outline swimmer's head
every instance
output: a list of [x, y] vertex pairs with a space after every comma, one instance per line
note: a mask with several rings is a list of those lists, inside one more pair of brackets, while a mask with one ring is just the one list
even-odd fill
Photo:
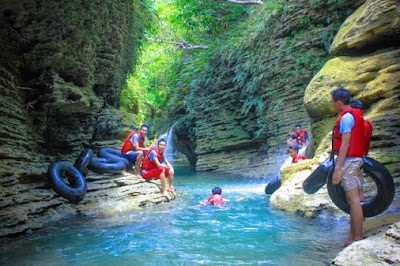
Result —
[[213, 195], [217, 194], [221, 195], [222, 191], [222, 189], [218, 187], [216, 187], [212, 189], [212, 193]]

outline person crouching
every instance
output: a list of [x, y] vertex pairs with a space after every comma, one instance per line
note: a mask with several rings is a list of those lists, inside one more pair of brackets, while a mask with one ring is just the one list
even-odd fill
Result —
[[[162, 188], [161, 191], [162, 195], [168, 199], [166, 200], [170, 200], [171, 198], [168, 192], [172, 193], [176, 198], [177, 196], [173, 185], [174, 177], [174, 169], [165, 157], [164, 152], [166, 148], [167, 143], [164, 139], [160, 139], [157, 144], [157, 147], [153, 147], [147, 152], [143, 161], [142, 166], [141, 174], [144, 179], [160, 179]], [[168, 179], [169, 185], [168, 191], [166, 188], [166, 178]]]

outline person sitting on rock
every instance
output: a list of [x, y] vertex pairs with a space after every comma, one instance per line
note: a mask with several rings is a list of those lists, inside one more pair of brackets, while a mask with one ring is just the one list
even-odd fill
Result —
[[[160, 179], [162, 188], [161, 187], [161, 192], [169, 201], [171, 198], [168, 192], [172, 193], [177, 198], [173, 183], [174, 179], [174, 169], [165, 157], [164, 152], [166, 148], [167, 143], [164, 139], [160, 139], [158, 142], [156, 147], [152, 147], [147, 151], [143, 161], [141, 173], [144, 179]], [[168, 191], [166, 188], [166, 177], [169, 182], [169, 186]]]
[[144, 157], [144, 152], [150, 149], [146, 148], [144, 144], [145, 138], [147, 136], [149, 128], [147, 124], [143, 124], [140, 128], [140, 132], [133, 131], [127, 136], [121, 149], [121, 156], [127, 159], [130, 163], [135, 164], [135, 170], [134, 175], [140, 175], [140, 169], [142, 161]]
[[298, 125], [295, 125], [295, 129], [293, 135], [288, 139], [287, 140], [287, 144], [290, 146], [296, 145], [299, 146], [299, 149], [308, 145], [309, 141], [309, 139], [308, 134], [306, 130], [302, 128], [300, 124], [296, 124]]
[[288, 150], [289, 154], [292, 159], [292, 165], [293, 163], [297, 163], [301, 160], [303, 160], [307, 158], [303, 155], [298, 154], [299, 148], [298, 146], [290, 146]]

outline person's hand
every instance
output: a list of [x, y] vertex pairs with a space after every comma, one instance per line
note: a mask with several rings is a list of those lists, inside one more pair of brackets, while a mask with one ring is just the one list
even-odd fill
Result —
[[342, 170], [339, 168], [335, 168], [334, 171], [332, 181], [333, 184], [337, 185], [341, 182]]
[[245, 199], [244, 197], [239, 197], [237, 200], [237, 202], [241, 201]]

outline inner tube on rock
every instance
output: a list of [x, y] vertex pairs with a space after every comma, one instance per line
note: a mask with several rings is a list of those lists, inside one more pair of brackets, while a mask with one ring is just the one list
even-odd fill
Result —
[[[377, 215], [381, 213], [387, 209], [393, 201], [395, 190], [393, 179], [390, 173], [386, 168], [386, 167], [377, 161], [369, 157], [364, 157], [364, 164], [363, 168], [366, 175], [373, 179], [375, 183], [377, 189], [377, 193], [374, 198], [361, 202], [362, 207], [363, 211], [364, 217], [372, 217]], [[345, 191], [341, 185], [336, 185], [332, 184], [333, 168], [332, 166], [328, 176], [328, 192], [330, 197], [335, 205], [340, 209], [345, 212], [349, 214], [350, 210], [349, 206], [347, 202]]]
[[121, 156], [121, 152], [119, 149], [111, 148], [101, 148], [98, 153], [98, 157], [113, 159], [123, 161], [127, 168], [128, 167], [130, 166], [130, 162], [125, 158]]
[[81, 153], [73, 165], [83, 174], [90, 163], [93, 157], [93, 151], [89, 148], [88, 148], [81, 152]]
[[267, 185], [265, 189], [265, 193], [268, 194], [273, 194], [281, 185], [281, 181], [280, 176], [275, 176], [275, 177], [271, 179], [269, 183]]
[[[59, 195], [73, 202], [78, 202], [83, 199], [87, 191], [87, 186], [86, 181], [81, 172], [77, 168], [70, 164], [66, 162], [54, 162], [49, 166], [47, 173], [48, 180], [53, 190]], [[68, 184], [63, 180], [68, 178]]]
[[328, 158], [317, 167], [305, 181], [304, 181], [302, 186], [304, 191], [309, 194], [313, 194], [317, 192], [319, 189], [325, 185], [327, 178], [327, 177], [332, 166], [332, 162], [330, 158]]
[[126, 168], [126, 164], [121, 160], [116, 159], [112, 158], [93, 158], [91, 162], [88, 167], [91, 170], [95, 172], [102, 173], [122, 173]]

